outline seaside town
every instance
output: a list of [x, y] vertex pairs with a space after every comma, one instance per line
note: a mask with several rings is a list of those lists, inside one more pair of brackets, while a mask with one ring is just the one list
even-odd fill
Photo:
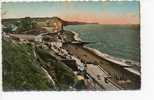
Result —
[[[3, 64], [3, 90], [7, 91], [14, 90], [55, 90], [53, 91], [64, 90], [72, 91], [79, 90], [133, 90], [140, 89], [140, 81], [141, 75], [140, 68], [140, 64], [134, 63], [130, 61], [126, 61], [112, 57], [107, 54], [102, 53], [86, 46], [86, 45], [94, 42], [89, 41], [84, 41], [79, 38], [79, 33], [74, 32], [70, 30], [65, 30], [64, 27], [68, 25], [73, 25], [73, 22], [67, 22], [57, 17], [47, 18], [36, 18], [24, 17], [26, 18], [14, 19], [2, 19], [2, 42]], [[10, 71], [12, 68], [16, 68], [16, 70]], [[39, 86], [43, 83], [44, 87]], [[32, 71], [34, 72], [28, 75]], [[84, 24], [82, 23], [76, 23], [79, 24]]]

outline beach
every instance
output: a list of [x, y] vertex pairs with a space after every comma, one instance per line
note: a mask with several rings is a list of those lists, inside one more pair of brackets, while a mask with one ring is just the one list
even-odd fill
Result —
[[[121, 61], [121, 62], [115, 59], [116, 60], [107, 57], [107, 54], [104, 54], [100, 55], [100, 53], [95, 52], [92, 48], [88, 48], [88, 47], [76, 44], [71, 43], [69, 44], [65, 44], [64, 43], [63, 48], [66, 50], [72, 55], [76, 57], [81, 60], [84, 64], [91, 64], [98, 65], [109, 75], [113, 77], [109, 79], [114, 83], [115, 83], [120, 86], [124, 89], [136, 89], [140, 87], [140, 72], [138, 71], [137, 73], [133, 73], [127, 70], [125, 70], [125, 67], [129, 67], [133, 65], [131, 65], [127, 64]], [[73, 32], [75, 36], [78, 40], [77, 41], [82, 39], [79, 39], [79, 35], [75, 32]], [[128, 82], [123, 82], [123, 84], [120, 82], [122, 78], [123, 79], [126, 81], [130, 81], [132, 82], [131, 84]]]
[[38, 2], [27, 3], [9, 2], [7, 3], [2, 3], [2, 43], [2, 68], [3, 90], [6, 91], [106, 91], [129, 90], [139, 90], [141, 87], [141, 83], [140, 38], [140, 7], [139, 2], [124, 2], [120, 3], [104, 2], [102, 7], [102, 2], [70, 2], [69, 5], [63, 2]]
[[[63, 73], [64, 74], [68, 74], [70, 71], [70, 75], [66, 77], [70, 77], [72, 81], [72, 85], [70, 85], [70, 83], [66, 81], [68, 79], [63, 80], [63, 83], [67, 85], [67, 89], [72, 90], [76, 89], [83, 90], [81, 89], [90, 90], [121, 90], [140, 89], [140, 78], [141, 74], [140, 69], [141, 69], [140, 64], [127, 60], [116, 57], [104, 52], [99, 50], [100, 49], [90, 47], [89, 45], [94, 43], [98, 43], [93, 40], [88, 41], [80, 38], [80, 33], [73, 30], [71, 30], [63, 29], [62, 23], [60, 22], [60, 23], [55, 25], [60, 25], [58, 28], [58, 26], [54, 29], [49, 26], [43, 27], [43, 26], [37, 29], [34, 29], [38, 31], [34, 31], [33, 29], [29, 30], [33, 33], [29, 33], [29, 31], [24, 31], [24, 34], [14, 33], [5, 34], [5, 32], [3, 32], [3, 37], [5, 41], [11, 41], [15, 44], [28, 45], [32, 46], [32, 50], [34, 54], [39, 56], [34, 56], [35, 59], [40, 59], [39, 62], [44, 69], [40, 69], [42, 70], [46, 70], [46, 74], [47, 72], [49, 73], [45, 75], [51, 75], [50, 79], [53, 84], [57, 81], [62, 79], [58, 78], [64, 76], [58, 75], [56, 78], [55, 76], [57, 73], [56, 69], [52, 69], [51, 67], [58, 68], [56, 67], [66, 68], [67, 72], [60, 71], [62, 69], [58, 70]], [[54, 84], [53, 85], [54, 87], [59, 88], [59, 87]], [[59, 22], [53, 19], [55, 23]], [[45, 59], [45, 63], [41, 61]], [[108, 48], [110, 52], [112, 52], [112, 50], [110, 51], [110, 48]], [[88, 37], [86, 35], [86, 33], [84, 37]], [[48, 61], [49, 58], [52, 61]], [[51, 79], [55, 79], [55, 82]], [[97, 38], [96, 36], [93, 37]], [[109, 41], [112, 42], [114, 41]]]

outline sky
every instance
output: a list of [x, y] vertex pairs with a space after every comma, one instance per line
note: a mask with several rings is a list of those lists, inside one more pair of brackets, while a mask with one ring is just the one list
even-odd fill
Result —
[[103, 24], [139, 24], [140, 22], [140, 5], [139, 1], [120, 1], [122, 2], [114, 1], [99, 1], [95, 2], [89, 1], [90, 2], [76, 1], [73, 2], [69, 1], [61, 2], [29, 2], [31, 3], [25, 2], [14, 2], [2, 3], [2, 18], [14, 18], [33, 17], [51, 17], [56, 16], [68, 21], [76, 21], [89, 22], [93, 22]]

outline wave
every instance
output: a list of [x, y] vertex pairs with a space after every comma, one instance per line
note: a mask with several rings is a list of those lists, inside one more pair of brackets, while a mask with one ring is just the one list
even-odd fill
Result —
[[[137, 62], [125, 59], [114, 57], [108, 54], [100, 52], [99, 50], [85, 46], [84, 47], [84, 48], [94, 53], [98, 56], [100, 56], [100, 57], [110, 61], [117, 64], [124, 66], [130, 66], [135, 65], [139, 66], [139, 63]], [[127, 63], [128, 62], [130, 63]]]
[[[126, 68], [128, 68], [126, 69], [132, 72], [137, 74], [138, 76], [140, 73], [140, 63], [137, 62], [132, 60], [126, 59], [115, 57], [113, 57], [113, 56], [102, 52], [96, 49], [85, 46], [84, 47], [85, 49], [97, 55], [98, 56], [111, 62], [117, 64]], [[74, 39], [77, 41], [82, 41], [80, 38], [79, 34], [80, 36], [80, 34], [76, 32], [68, 30], [73, 33], [74, 33]], [[137, 72], [136, 70], [137, 68]]]
[[[106, 59], [106, 60], [119, 65], [123, 67], [124, 69], [129, 71], [130, 72], [140, 76], [141, 72], [140, 74], [140, 68], [141, 68], [139, 63], [133, 61], [120, 58], [117, 58], [112, 56], [105, 53], [103, 53], [96, 49], [92, 48], [91, 48], [84, 46], [85, 49], [91, 52], [104, 59]], [[128, 62], [130, 63], [125, 63]]]

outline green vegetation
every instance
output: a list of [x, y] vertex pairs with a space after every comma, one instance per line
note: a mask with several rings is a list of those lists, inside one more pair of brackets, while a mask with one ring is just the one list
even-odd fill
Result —
[[[55, 80], [58, 90], [66, 90], [70, 87], [68, 86], [74, 86], [74, 83], [75, 85], [77, 79], [76, 78], [72, 70], [73, 69], [71, 69], [66, 65], [62, 62], [54, 58], [57, 58], [55, 57], [56, 55], [49, 53], [50, 51], [38, 48], [36, 49], [38, 50], [36, 50], [39, 57], [40, 60], [41, 58], [41, 63], [43, 63], [51, 67], [47, 68], [46, 68], [49, 72], [49, 74], [51, 70], [53, 73], [50, 73], [53, 74], [54, 72]], [[51, 69], [52, 66], [52, 70]]]
[[69, 31], [66, 31], [66, 29], [63, 33], [64, 37], [63, 35], [64, 39], [65, 42], [70, 42], [74, 41], [74, 33], [73, 33]]
[[41, 67], [34, 57], [32, 51], [32, 47], [28, 45], [20, 44], [15, 44], [10, 42], [12, 41], [7, 41], [3, 40], [2, 46], [3, 46], [2, 52], [3, 56], [3, 63], [2, 61], [3, 67], [3, 89], [4, 91], [17, 90], [51, 90], [53, 89], [53, 85], [52, 84], [48, 79], [44, 72], [41, 69]]
[[[12, 43], [12, 41], [7, 41], [3, 40], [2, 45], [2, 50], [3, 62], [2, 60], [3, 66], [3, 90], [5, 91], [24, 90], [28, 91], [31, 90], [56, 90], [68, 90], [70, 86], [72, 86], [75, 84], [76, 80], [76, 78], [71, 69], [63, 63], [59, 61], [52, 55], [46, 50], [38, 48], [36, 50], [37, 55], [41, 60], [41, 62], [39, 62], [37, 58], [34, 56], [33, 51], [34, 49], [31, 45], [15, 43]], [[56, 84], [56, 89], [55, 87], [51, 80], [49, 79], [45, 73], [41, 68], [42, 65], [47, 70], [51, 77], [53, 77]], [[55, 73], [55, 77], [51, 76]], [[50, 67], [47, 66], [50, 65]]]
[[25, 31], [28, 31], [35, 28], [36, 27], [36, 23], [31, 19], [33, 18], [27, 17], [24, 18], [20, 20], [22, 21], [17, 25], [18, 27], [18, 31], [17, 29], [18, 33]]
[[11, 25], [8, 25], [7, 28], [3, 28], [3, 32], [9, 33], [12, 32], [12, 28]]

